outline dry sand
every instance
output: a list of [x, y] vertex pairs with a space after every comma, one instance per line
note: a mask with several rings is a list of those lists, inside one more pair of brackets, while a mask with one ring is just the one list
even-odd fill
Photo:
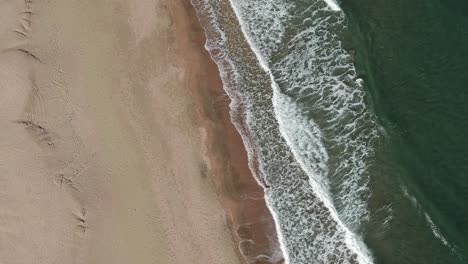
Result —
[[84, 0], [50, 1], [0, 1], [0, 123], [0, 263], [195, 263], [239, 263], [225, 220], [225, 215], [212, 184], [203, 174], [202, 132], [194, 122], [195, 118], [191, 96], [187, 91], [186, 70], [177, 64], [172, 24], [163, 1], [122, 1]]

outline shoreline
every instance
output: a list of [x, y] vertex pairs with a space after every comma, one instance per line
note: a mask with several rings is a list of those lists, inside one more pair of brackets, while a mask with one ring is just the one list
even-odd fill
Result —
[[[168, 6], [175, 19], [175, 31], [189, 31], [191, 35], [175, 33], [181, 39], [176, 43], [184, 43], [180, 46], [191, 46], [191, 48], [180, 48], [187, 52], [180, 57], [186, 68], [192, 67], [190, 62], [197, 61], [205, 67], [200, 67], [197, 73], [193, 73], [192, 80], [196, 84], [191, 86], [193, 94], [197, 97], [195, 101], [199, 123], [205, 131], [204, 145], [207, 146], [206, 155], [209, 161], [208, 169], [214, 178], [214, 182], [221, 198], [221, 202], [227, 211], [227, 220], [239, 254], [244, 263], [284, 263], [283, 257], [278, 258], [281, 251], [279, 244], [274, 220], [264, 198], [264, 190], [252, 173], [247, 156], [246, 148], [230, 114], [230, 106], [231, 100], [225, 92], [218, 67], [205, 47], [206, 34], [201, 25], [203, 18], [199, 17], [193, 5], [187, 1], [179, 0], [179, 7], [176, 1], [171, 1]], [[185, 12], [185, 19], [177, 13]], [[242, 129], [243, 125], [242, 120], [237, 120]]]

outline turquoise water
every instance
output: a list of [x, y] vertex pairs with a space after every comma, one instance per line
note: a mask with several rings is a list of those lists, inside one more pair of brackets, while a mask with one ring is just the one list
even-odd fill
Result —
[[[468, 86], [468, 7], [460, 1], [440, 2], [416, 0], [344, 0], [340, 2], [318, 0], [193, 0], [208, 36], [207, 47], [220, 70], [225, 90], [232, 100], [231, 115], [246, 145], [252, 170], [265, 189], [267, 203], [276, 221], [282, 252], [287, 263], [301, 264], [312, 263], [467, 263], [468, 212], [465, 205], [468, 197], [468, 141], [465, 137], [468, 131]], [[257, 257], [264, 262], [278, 262], [281, 255]]]

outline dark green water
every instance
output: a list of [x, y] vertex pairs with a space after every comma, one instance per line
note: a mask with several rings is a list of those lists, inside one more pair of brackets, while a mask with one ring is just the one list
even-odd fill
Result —
[[[373, 194], [370, 204], [372, 214], [371, 221], [366, 237], [366, 242], [373, 252], [377, 263], [468, 263], [468, 1], [458, 0], [439, 1], [435, 0], [342, 0], [341, 6], [348, 18], [352, 47], [356, 54], [357, 66], [366, 82], [367, 100], [387, 135], [379, 145], [372, 171], [371, 187]], [[431, 218], [442, 238], [436, 236], [426, 216]], [[387, 219], [387, 225], [382, 224]]]

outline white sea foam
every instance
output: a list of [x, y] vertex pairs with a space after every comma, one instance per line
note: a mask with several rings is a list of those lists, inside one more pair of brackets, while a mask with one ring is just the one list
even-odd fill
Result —
[[324, 0], [332, 10], [337, 11], [341, 11], [341, 9], [338, 4], [337, 4], [335, 0]]
[[[264, 43], [256, 36], [257, 34], [249, 29], [244, 20], [241, 12], [242, 6], [230, 1], [236, 13], [247, 40], [257, 57], [259, 63], [266, 72], [270, 75], [273, 91], [273, 103], [280, 130], [303, 170], [309, 175], [310, 183], [315, 193], [330, 211], [333, 218], [344, 231], [347, 245], [358, 257], [359, 263], [373, 263], [372, 258], [370, 253], [362, 241], [342, 222], [329, 194], [329, 188], [327, 180], [324, 176], [328, 173], [326, 164], [328, 157], [324, 145], [320, 142], [321, 132], [313, 121], [302, 115], [296, 110], [294, 102], [289, 98], [282, 94], [265, 57], [272, 53], [270, 49], [263, 47], [258, 47], [258, 43]], [[349, 98], [353, 98], [352, 93], [347, 93], [337, 89], [334, 93], [337, 97], [343, 97], [345, 102]], [[295, 79], [302, 79], [306, 74], [302, 72]], [[284, 31], [278, 26], [274, 30], [281, 33]], [[301, 31], [301, 34], [295, 36], [291, 42], [305, 33]], [[333, 10], [339, 10], [336, 4], [331, 6]], [[334, 105], [329, 110], [341, 109]], [[342, 116], [343, 112], [337, 114], [337, 116]], [[300, 60], [294, 57], [294, 61], [300, 61]], [[280, 23], [272, 23], [277, 26]], [[362, 218], [362, 212], [357, 212], [359, 213]], [[362, 101], [358, 103], [362, 106]], [[352, 197], [356, 201], [356, 197]]]
[[[368, 264], [373, 263], [371, 255], [367, 248], [360, 238], [355, 235], [340, 219], [328, 191], [328, 184], [326, 180], [323, 176], [325, 164], [327, 156], [325, 149], [320, 142], [320, 132], [318, 129], [312, 134], [308, 131], [307, 127], [315, 127], [308, 124], [301, 124], [298, 120], [305, 122], [313, 122], [303, 117], [298, 119], [299, 114], [295, 113], [294, 105], [282, 102], [290, 99], [281, 94], [276, 84], [273, 84], [275, 91], [273, 101], [276, 109], [284, 109], [277, 111], [277, 115], [281, 131], [284, 137], [291, 147], [291, 149], [303, 169], [310, 176], [310, 183], [316, 194], [330, 211], [333, 218], [345, 232], [346, 236], [346, 245], [358, 255], [359, 263]], [[322, 162], [318, 161], [318, 166], [311, 166], [311, 163], [305, 163], [304, 160], [310, 160], [302, 155], [308, 152], [303, 150], [305, 149], [309, 151], [316, 152], [314, 149], [318, 149], [323, 158]], [[300, 141], [305, 143], [304, 138], [308, 138], [305, 148], [297, 147], [299, 145], [293, 141]], [[295, 131], [297, 133], [289, 134], [285, 127]], [[303, 133], [307, 135], [298, 138], [298, 133]], [[288, 114], [284, 115], [285, 111]], [[292, 114], [292, 117], [287, 115]]]
[[[437, 238], [448, 248], [456, 255], [460, 258], [460, 254], [457, 252], [456, 247], [450, 244], [442, 233], [427, 212], [424, 212], [424, 216], [428, 226], [430, 227], [433, 234], [436, 238]], [[411, 203], [415, 208], [415, 209], [423, 211], [423, 209], [419, 203], [418, 202], [415, 196], [411, 195], [407, 188], [405, 186], [401, 186], [404, 196], [409, 199]]]
[[462, 257], [461, 256], [456, 249], [456, 247], [450, 244], [445, 237], [441, 232], [435, 223], [433, 222], [428, 213], [425, 213], [425, 218], [433, 233], [436, 238], [437, 238], [448, 248], [461, 260], [462, 260]]
[[[241, 114], [248, 128], [234, 121], [248, 150], [250, 168], [256, 173], [252, 160], [258, 160], [259, 175], [255, 175], [259, 183], [266, 187], [266, 200], [277, 226], [280, 245], [287, 263], [303, 264], [314, 260], [318, 263], [328, 263], [339, 258], [340, 263], [353, 263], [354, 254], [360, 263], [372, 263], [371, 255], [360, 239], [348, 226], [354, 227], [367, 213], [365, 203], [366, 183], [364, 158], [368, 155], [366, 145], [360, 143], [370, 138], [361, 138], [354, 135], [361, 133], [362, 120], [367, 118], [363, 113], [362, 92], [348, 85], [354, 77], [354, 68], [349, 68], [350, 59], [339, 46], [329, 46], [328, 41], [336, 42], [331, 33], [321, 26], [332, 25], [338, 21], [331, 16], [323, 16], [323, 11], [328, 9], [321, 0], [313, 3], [305, 12], [311, 12], [312, 18], [305, 19], [303, 23], [312, 23], [313, 27], [296, 34], [289, 42], [290, 48], [303, 46], [304, 50], [291, 49], [288, 56], [275, 65], [271, 59], [283, 44], [287, 25], [296, 17], [290, 14], [295, 7], [281, 0], [261, 1], [230, 0], [245, 37], [254, 53], [258, 63], [266, 73], [267, 80], [261, 79], [260, 74], [254, 74], [239, 67], [247, 67], [237, 56], [229, 53], [229, 42], [233, 36], [227, 36], [224, 28], [220, 28], [220, 14], [213, 13], [218, 1], [200, 0], [204, 2], [212, 23], [216, 36], [207, 42], [206, 48], [210, 51], [221, 72], [225, 89], [231, 99], [231, 115], [236, 121]], [[321, 111], [327, 111], [330, 118], [329, 127], [323, 131], [332, 134], [337, 130], [344, 132], [322, 143], [323, 132], [318, 125], [298, 103], [282, 93], [271, 69], [272, 63], [277, 74], [290, 76], [295, 87], [285, 87], [289, 92], [298, 91], [309, 97], [310, 91], [319, 92]], [[310, 70], [306, 65], [317, 64], [319, 68], [333, 58], [337, 65], [329, 71], [337, 71], [339, 76], [331, 79], [318, 77], [315, 84], [295, 82], [295, 80], [309, 80]], [[338, 164], [331, 173], [327, 165], [330, 161], [325, 143], [342, 146], [345, 154], [342, 158], [346, 162]], [[271, 81], [273, 90], [273, 105], [268, 105], [268, 100], [260, 100], [272, 92], [261, 91], [263, 83]], [[330, 175], [343, 179], [335, 195], [330, 189]], [[317, 59], [303, 62], [304, 54]], [[260, 78], [250, 84], [259, 87], [248, 87], [247, 82]], [[310, 90], [317, 85], [325, 89]], [[351, 120], [343, 126], [337, 122]], [[311, 35], [316, 33], [319, 38], [311, 39]], [[282, 70], [289, 68], [295, 71], [289, 72]], [[341, 208], [335, 208], [338, 201]], [[281, 124], [278, 128], [275, 119]], [[297, 63], [304, 63], [301, 68]]]
[[[443, 235], [437, 226], [433, 221], [427, 212], [424, 212], [424, 216], [427, 223], [436, 238], [437, 238], [447, 247], [454, 253], [458, 255], [459, 255], [456, 250], [454, 246], [448, 243], [447, 239]], [[404, 196], [409, 199], [412, 205], [418, 210], [423, 210], [422, 208], [415, 197], [409, 193], [408, 189], [404, 186], [401, 186]]]
[[[289, 14], [289, 10], [294, 7], [292, 1], [276, 0], [258, 0], [254, 1], [246, 0], [237, 0], [233, 1], [229, 0], [234, 9], [236, 7], [236, 14], [240, 19], [243, 14], [249, 14], [249, 23], [242, 22], [244, 34], [248, 34], [250, 39], [254, 41], [258, 49], [265, 53], [266, 57], [272, 56], [270, 52], [274, 50], [281, 44], [285, 29], [285, 25], [290, 17]], [[267, 33], [264, 29], [268, 29]]]
[[446, 239], [442, 234], [438, 228], [434, 223], [430, 217], [426, 212], [425, 214], [425, 218], [431, 229], [434, 235], [435, 236], [446, 246], [450, 248], [452, 250], [454, 250], [452, 246], [448, 243]]
[[405, 186], [401, 186], [404, 196], [409, 199], [411, 203], [415, 208], [419, 210], [420, 208], [420, 206], [417, 200], [414, 196], [410, 194], [408, 190]]

